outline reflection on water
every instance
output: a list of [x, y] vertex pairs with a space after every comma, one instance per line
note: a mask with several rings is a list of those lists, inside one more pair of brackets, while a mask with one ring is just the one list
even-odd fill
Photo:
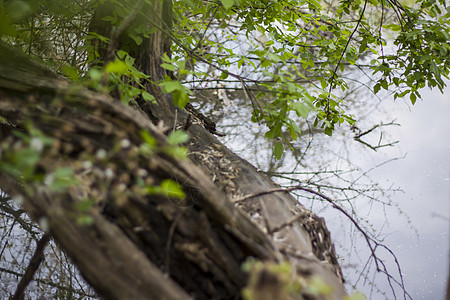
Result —
[[[381, 121], [384, 125], [391, 122], [398, 123], [402, 126], [383, 127], [383, 134], [378, 131], [366, 136], [365, 141], [375, 145], [382, 137], [382, 142], [396, 144], [392, 147], [383, 147], [374, 151], [365, 145], [352, 139], [353, 133], [347, 128], [336, 132], [331, 139], [319, 134], [304, 135], [296, 145], [299, 151], [278, 161], [272, 160], [269, 142], [262, 137], [264, 133], [257, 124], [248, 124], [246, 129], [232, 127], [236, 134], [228, 134], [223, 141], [236, 152], [256, 165], [259, 169], [270, 172], [279, 183], [289, 185], [295, 184], [282, 176], [294, 172], [300, 182], [314, 184], [326, 194], [331, 195], [338, 201], [344, 195], [323, 186], [329, 183], [339, 186], [351, 186], [354, 179], [364, 193], [346, 193], [353, 203], [338, 202], [349, 210], [355, 210], [362, 223], [373, 229], [374, 235], [395, 252], [400, 263], [402, 276], [407, 289], [413, 299], [443, 299], [448, 269], [449, 247], [449, 215], [450, 129], [450, 88], [444, 93], [423, 91], [424, 100], [411, 107], [400, 100], [387, 99], [382, 103], [368, 104], [365, 100], [353, 103], [362, 107], [351, 107], [360, 121], [357, 125], [365, 131]], [[341, 258], [341, 263], [351, 290], [351, 284], [357, 284], [357, 289], [372, 299], [392, 299], [389, 285], [384, 275], [375, 275], [373, 262], [366, 265], [370, 252], [362, 237], [339, 212], [329, 209], [316, 200], [309, 201], [302, 194], [299, 201], [326, 219]], [[384, 250], [377, 254], [386, 261], [390, 273], [401, 281], [394, 259]], [[236, 112], [236, 117], [227, 120], [248, 119], [250, 112], [241, 106]], [[397, 299], [403, 299], [404, 295], [394, 283]], [[226, 117], [221, 124], [225, 129], [235, 124], [226, 124]], [[304, 161], [298, 161], [303, 157], [306, 148], [310, 151]], [[369, 277], [365, 278], [360, 276], [363, 267]], [[358, 179], [361, 174], [367, 175], [371, 178]], [[385, 192], [376, 192], [379, 187]]]
[[[400, 142], [399, 147], [386, 149], [382, 154], [373, 152], [374, 161], [396, 155], [406, 155], [404, 159], [391, 163], [376, 169], [372, 173], [373, 178], [380, 181], [388, 180], [398, 185], [403, 189], [404, 193], [397, 193], [394, 198], [404, 213], [410, 218], [410, 223], [400, 216], [390, 215], [388, 224], [383, 228], [387, 236], [384, 243], [394, 250], [401, 264], [406, 286], [413, 299], [444, 299], [449, 267], [450, 188], [450, 117], [450, 91], [448, 87], [445, 94], [441, 94], [437, 91], [433, 92], [427, 91], [423, 93], [423, 102], [418, 102], [409, 109], [403, 102], [393, 103], [383, 103], [389, 106], [391, 113], [401, 127], [396, 129]], [[384, 221], [379, 216], [382, 212], [373, 212], [367, 218], [376, 224]], [[380, 290], [386, 291], [390, 288], [384, 280], [376, 280]], [[367, 294], [371, 291], [368, 286], [360, 289]], [[417, 229], [417, 235], [412, 228]], [[374, 299], [379, 299], [377, 295]]]

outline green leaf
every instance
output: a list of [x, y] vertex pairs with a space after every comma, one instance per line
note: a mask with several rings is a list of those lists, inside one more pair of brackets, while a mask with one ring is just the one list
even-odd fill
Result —
[[189, 103], [189, 97], [187, 93], [183, 90], [177, 90], [177, 91], [172, 92], [174, 105], [175, 105], [181, 108], [184, 108], [187, 103]]
[[88, 71], [88, 76], [91, 82], [89, 83], [95, 86], [93, 87], [97, 87], [94, 85], [99, 82], [101, 79], [103, 75], [103, 72], [101, 70], [94, 68]]
[[101, 35], [97, 33], [93, 32], [89, 32], [89, 35], [94, 37], [98, 39], [104, 43], [109, 43], [109, 38]]
[[82, 216], [78, 216], [76, 220], [78, 225], [83, 226], [88, 226], [93, 224], [94, 222], [93, 218], [91, 216], [87, 215], [80, 215]]
[[172, 93], [173, 99], [174, 104], [182, 108], [188, 103], [189, 103], [189, 97], [186, 89], [179, 81], [175, 80], [167, 80], [162, 82], [158, 85], [162, 86], [164, 94], [165, 93]]
[[362, 294], [358, 292], [353, 293], [355, 294], [349, 296], [345, 296], [344, 300], [366, 300], [367, 298]]
[[158, 31], [160, 30], [156, 27], [154, 27], [152, 28], [149, 30], [148, 30], [147, 34], [150, 35], [157, 32]]
[[128, 56], [128, 53], [122, 50], [118, 50], [116, 54], [118, 58], [122, 60], [123, 59]]
[[[296, 134], [301, 134], [301, 130], [299, 126], [298, 126], [294, 120], [290, 120], [290, 127], [294, 130]], [[293, 139], [295, 139], [294, 136]]]
[[411, 103], [414, 105], [416, 101], [417, 98], [415, 94], [413, 93], [411, 93], [410, 96]]
[[398, 24], [396, 24], [392, 23], [392, 24], [385, 25], [382, 27], [389, 29], [393, 31], [401, 31], [402, 27]]
[[177, 65], [180, 70], [187, 71], [185, 70], [186, 66], [186, 61], [184, 60], [179, 60], [174, 63]]
[[268, 132], [266, 132], [264, 136], [267, 138], [272, 139], [280, 136], [281, 134], [282, 123], [281, 122], [277, 122]]
[[181, 130], [176, 130], [178, 131], [172, 131], [169, 135], [167, 139], [168, 144], [173, 145], [178, 145], [186, 142], [189, 140], [189, 136], [185, 131]]
[[52, 173], [47, 175], [45, 179], [46, 184], [49, 186], [50, 190], [57, 192], [65, 191], [68, 187], [73, 186], [78, 184], [78, 180], [74, 177], [74, 174], [72, 168], [68, 167], [62, 167], [57, 169], [53, 172]]
[[313, 295], [325, 295], [330, 294], [332, 290], [333, 290], [331, 286], [327, 285], [323, 280], [322, 278], [316, 275], [312, 279], [307, 286], [308, 292]]
[[61, 72], [65, 75], [71, 80], [75, 81], [79, 79], [79, 73], [77, 68], [69, 65], [65, 65], [61, 67]]
[[172, 180], [168, 179], [165, 179], [161, 184], [161, 188], [163, 193], [168, 196], [170, 197], [183, 198], [185, 197], [185, 194], [180, 185], [176, 182]]
[[120, 60], [116, 60], [111, 62], [106, 66], [105, 71], [108, 73], [114, 73], [120, 75], [122, 75], [126, 73], [129, 69], [126, 63]]
[[171, 93], [177, 90], [184, 90], [184, 88], [180, 82], [176, 80], [168, 80], [170, 81], [165, 81], [159, 84], [163, 87], [163, 92], [167, 93]]
[[272, 66], [272, 62], [268, 60], [263, 60], [261, 63], [261, 67], [264, 68], [266, 68]]
[[307, 118], [311, 110], [304, 104], [300, 102], [295, 102], [291, 104], [291, 109], [295, 111], [296, 112], [298, 116], [300, 116], [304, 118]]
[[367, 48], [367, 43], [368, 41], [366, 37], [365, 36], [361, 42], [361, 44], [358, 51], [360, 52], [358, 53], [363, 53]]
[[170, 147], [164, 150], [166, 153], [177, 159], [182, 160], [187, 159], [189, 152], [187, 148], [185, 147], [179, 146], [175, 146], [177, 147]]
[[167, 70], [171, 71], [175, 71], [176, 69], [176, 67], [172, 65], [167, 63], [163, 63], [162, 65], [161, 63], [161, 67]]
[[220, 79], [224, 79], [223, 80], [227, 78], [229, 77], [227, 76], [229, 76], [227, 72], [222, 72], [220, 76]]
[[141, 136], [145, 143], [151, 147], [157, 146], [156, 145], [156, 140], [152, 137], [148, 131], [144, 130], [141, 131]]
[[168, 53], [164, 53], [162, 57], [162, 60], [167, 63], [171, 63], [173, 62], [167, 54]]
[[62, 167], [60, 168], [59, 168], [53, 172], [53, 175], [58, 178], [65, 178], [73, 176], [74, 173], [73, 172], [72, 168], [68, 167]]
[[432, 62], [430, 67], [430, 71], [431, 69], [432, 73], [436, 74], [434, 75], [439, 78], [440, 77], [440, 73], [436, 64], [434, 63], [436, 62]]
[[282, 143], [281, 142], [277, 142], [275, 145], [274, 150], [274, 155], [277, 160], [279, 160], [281, 158], [284, 151], [284, 148]]
[[196, 6], [193, 1], [189, 0], [183, 0], [184, 4], [185, 3], [192, 8], [195, 8]]
[[15, 153], [15, 160], [19, 169], [20, 170], [24, 172], [28, 170], [29, 169], [34, 169], [35, 165], [40, 161], [41, 156], [39, 152], [30, 148], [25, 148]]
[[76, 209], [80, 212], [87, 212], [95, 205], [95, 201], [89, 198], [77, 203], [76, 201], [75, 205]]
[[276, 63], [281, 61], [281, 60], [280, 56], [273, 53], [268, 52], [270, 53], [267, 54], [270, 60]]
[[376, 94], [380, 91], [380, 87], [381, 87], [379, 83], [377, 83], [376, 85], [375, 83], [374, 90], [375, 95]]
[[143, 91], [141, 94], [143, 99], [146, 101], [153, 102], [155, 102], [155, 97], [147, 92]]
[[137, 45], [141, 45], [142, 41], [143, 43], [143, 38], [141, 36], [137, 35], [130, 35], [132, 34], [128, 35], [134, 40]]
[[159, 194], [164, 195], [170, 197], [180, 198], [181, 199], [185, 197], [185, 194], [180, 185], [176, 182], [170, 179], [166, 179], [164, 180], [163, 180], [160, 186], [151, 186], [147, 188], [147, 192], [150, 194]]
[[227, 9], [230, 9], [234, 4], [234, 0], [221, 0], [222, 5]]

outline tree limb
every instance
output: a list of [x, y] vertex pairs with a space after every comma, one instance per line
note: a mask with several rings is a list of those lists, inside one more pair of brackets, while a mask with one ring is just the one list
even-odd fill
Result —
[[34, 274], [35, 274], [44, 258], [44, 250], [50, 239], [50, 235], [45, 233], [37, 243], [36, 248], [34, 253], [24, 274], [19, 282], [15, 292], [12, 298], [14, 300], [20, 300], [24, 299], [24, 293], [26, 288], [33, 279]]

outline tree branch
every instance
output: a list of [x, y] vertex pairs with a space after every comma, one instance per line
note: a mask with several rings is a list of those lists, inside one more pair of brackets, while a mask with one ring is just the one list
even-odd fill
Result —
[[24, 299], [24, 293], [26, 288], [33, 279], [34, 274], [35, 274], [44, 258], [44, 250], [48, 243], [50, 239], [50, 234], [45, 233], [37, 243], [35, 251], [33, 255], [25, 272], [20, 281], [12, 298], [14, 300], [20, 300]]
[[[264, 195], [279, 192], [288, 193], [292, 191], [299, 190], [318, 196], [327, 202], [333, 207], [345, 215], [363, 236], [371, 252], [371, 256], [376, 264], [377, 272], [385, 274], [391, 287], [391, 290], [396, 300], [396, 294], [391, 282], [392, 281], [396, 283], [402, 290], [404, 295], [404, 299], [408, 298], [412, 300], [412, 298], [406, 290], [403, 279], [403, 274], [396, 256], [389, 248], [372, 238], [347, 211], [328, 197], [319, 192], [313, 190], [300, 185], [290, 187], [288, 188], [277, 188], [248, 195], [232, 200], [235, 203], [239, 203], [254, 198]], [[400, 281], [396, 280], [387, 270], [385, 263], [377, 255], [375, 250], [379, 247], [383, 248], [394, 258], [398, 271]], [[285, 223], [286, 225], [296, 221], [293, 219]]]

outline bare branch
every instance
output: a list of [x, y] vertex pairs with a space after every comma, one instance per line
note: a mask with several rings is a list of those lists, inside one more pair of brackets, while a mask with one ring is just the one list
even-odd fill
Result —
[[[412, 299], [408, 292], [406, 290], [400, 265], [395, 254], [386, 246], [382, 244], [369, 235], [360, 225], [355, 218], [348, 213], [345, 209], [338, 205], [331, 199], [321, 193], [305, 187], [301, 185], [297, 185], [289, 188], [277, 188], [248, 195], [237, 199], [231, 200], [235, 203], [237, 203], [260, 196], [277, 192], [290, 192], [296, 190], [300, 190], [318, 196], [327, 202], [331, 204], [331, 206], [345, 215], [363, 236], [371, 252], [371, 257], [376, 265], [377, 272], [384, 274], [387, 278], [390, 287], [395, 299], [397, 299], [395, 291], [392, 282], [396, 283], [403, 291], [404, 299]], [[400, 282], [389, 273], [385, 264], [382, 259], [377, 256], [376, 251], [378, 247], [383, 248], [394, 258], [398, 271]], [[290, 220], [279, 227], [284, 227], [296, 221], [294, 220]]]
[[50, 239], [50, 234], [45, 233], [42, 237], [37, 243], [34, 255], [31, 259], [28, 266], [17, 287], [15, 293], [12, 298], [14, 300], [20, 300], [24, 299], [24, 293], [26, 288], [30, 283], [33, 279], [34, 275], [38, 269], [44, 257], [44, 250]]
[[395, 141], [390, 143], [382, 144], [383, 133], [381, 131], [380, 136], [377, 145], [372, 145], [367, 142], [364, 141], [360, 138], [372, 132], [376, 129], [380, 127], [393, 125], [395, 126], [399, 126], [401, 125], [392, 121], [388, 123], [382, 123], [375, 125], [371, 128], [363, 132], [360, 131], [360, 129], [355, 126], [352, 126], [352, 129], [355, 133], [355, 131], [359, 131], [360, 132], [352, 138], [356, 141], [366, 146], [375, 151], [380, 148], [393, 146], [398, 143], [399, 143], [399, 141]]

